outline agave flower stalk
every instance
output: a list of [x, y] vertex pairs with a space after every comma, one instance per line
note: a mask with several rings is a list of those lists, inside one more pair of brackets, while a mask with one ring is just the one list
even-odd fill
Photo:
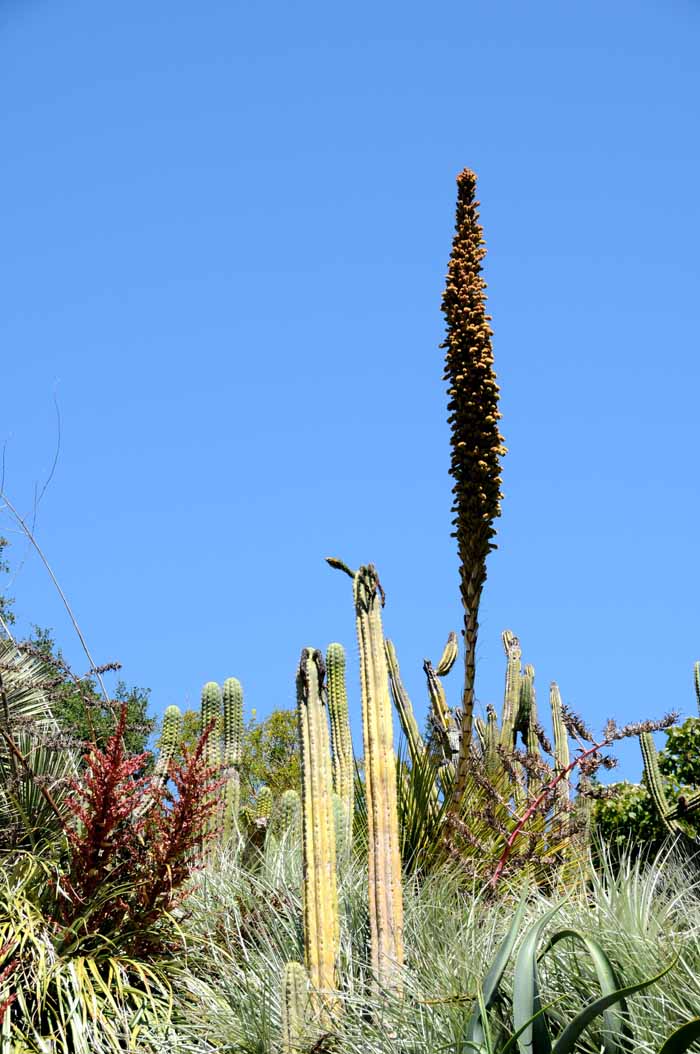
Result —
[[461, 595], [464, 608], [465, 674], [463, 693], [460, 747], [452, 801], [457, 808], [465, 790], [471, 757], [475, 669], [479, 603], [486, 576], [486, 559], [494, 544], [494, 519], [500, 515], [501, 487], [501, 457], [506, 452], [498, 425], [500, 414], [498, 408], [499, 390], [493, 368], [492, 333], [486, 307], [485, 283], [481, 274], [485, 248], [479, 217], [475, 174], [466, 168], [457, 178], [458, 191], [456, 225], [442, 306], [446, 322], [446, 338], [442, 345], [446, 352], [444, 377], [448, 384], [448, 418], [451, 428], [451, 474], [454, 480], [453, 525], [458, 547]]

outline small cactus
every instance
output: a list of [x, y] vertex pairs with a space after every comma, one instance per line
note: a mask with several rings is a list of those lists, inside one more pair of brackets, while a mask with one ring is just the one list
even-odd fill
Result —
[[254, 822], [261, 826], [268, 824], [272, 810], [273, 798], [271, 789], [266, 785], [261, 785], [256, 794], [253, 815]]
[[274, 810], [272, 819], [276, 835], [294, 837], [295, 832], [298, 832], [301, 819], [301, 799], [299, 793], [294, 789], [287, 789], [281, 795]]
[[308, 979], [303, 964], [291, 960], [285, 964], [282, 991], [281, 1012], [282, 1054], [300, 1054], [303, 1048], [308, 1008]]

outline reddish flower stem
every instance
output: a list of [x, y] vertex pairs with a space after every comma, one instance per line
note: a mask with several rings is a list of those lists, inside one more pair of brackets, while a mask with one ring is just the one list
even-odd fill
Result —
[[581, 753], [565, 768], [554, 777], [528, 807], [508, 838], [489, 883], [491, 888], [495, 888], [502, 874], [513, 847], [528, 821], [541, 805], [549, 793], [579, 765], [589, 756], [609, 745], [613, 741], [606, 739], [596, 743]]

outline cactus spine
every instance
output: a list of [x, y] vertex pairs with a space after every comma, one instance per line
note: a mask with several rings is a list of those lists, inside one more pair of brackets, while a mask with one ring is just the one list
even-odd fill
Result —
[[339, 927], [336, 870], [336, 854], [328, 725], [324, 695], [324, 663], [320, 651], [308, 648], [302, 651], [297, 677], [297, 693], [302, 775], [303, 873], [303, 911], [306, 966], [317, 1003], [318, 1016], [323, 1020], [334, 1006], [332, 994], [336, 988], [336, 963], [339, 941]]
[[224, 839], [229, 840], [235, 831], [238, 823], [240, 803], [240, 776], [239, 769], [241, 760], [243, 729], [243, 693], [241, 683], [235, 678], [229, 678], [223, 684], [223, 759], [225, 783], [224, 818], [223, 827]]
[[285, 964], [282, 992], [281, 1017], [282, 1033], [282, 1054], [299, 1054], [303, 1048], [308, 998], [308, 981], [305, 969], [301, 963], [292, 961]]
[[400, 992], [403, 960], [403, 908], [397, 804], [396, 765], [393, 747], [392, 717], [387, 664], [382, 626], [380, 597], [384, 598], [376, 569], [370, 564], [353, 573], [340, 561], [332, 560], [331, 565], [346, 571], [353, 579], [353, 591], [360, 656], [360, 667], [369, 852], [369, 906], [372, 966], [377, 986]]
[[342, 803], [346, 817], [345, 831], [352, 837], [352, 824], [354, 813], [354, 760], [345, 679], [345, 651], [340, 643], [332, 643], [327, 647], [326, 662], [328, 689], [328, 707], [330, 719], [333, 777], [333, 786]]

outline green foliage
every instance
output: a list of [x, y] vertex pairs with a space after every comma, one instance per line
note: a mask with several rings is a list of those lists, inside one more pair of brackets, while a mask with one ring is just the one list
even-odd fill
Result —
[[667, 741], [659, 757], [659, 767], [662, 774], [666, 776], [674, 787], [700, 787], [700, 718], [690, 717], [681, 725], [670, 728], [666, 733]]
[[626, 782], [614, 783], [606, 789], [606, 796], [596, 802], [594, 820], [596, 832], [606, 845], [617, 851], [653, 851], [658, 848], [667, 836], [667, 831], [658, 815], [648, 792], [643, 785]]
[[123, 681], [118, 681], [109, 706], [101, 693], [94, 677], [72, 678], [69, 673], [50, 630], [35, 627], [31, 642], [38, 654], [56, 673], [51, 687], [50, 700], [51, 709], [61, 729], [81, 748], [90, 743], [103, 750], [114, 729], [116, 718], [122, 703], [126, 704], [127, 721], [125, 731], [125, 746], [129, 754], [142, 754], [147, 748], [148, 740], [156, 725], [156, 720], [148, 715], [150, 690], [127, 686]]
[[[15, 622], [15, 617], [12, 609], [13, 599], [0, 591], [0, 616], [7, 626]], [[0, 536], [0, 574], [8, 573], [10, 568], [8, 563], [4, 557], [4, 553], [7, 546], [9, 544], [6, 538]]]

